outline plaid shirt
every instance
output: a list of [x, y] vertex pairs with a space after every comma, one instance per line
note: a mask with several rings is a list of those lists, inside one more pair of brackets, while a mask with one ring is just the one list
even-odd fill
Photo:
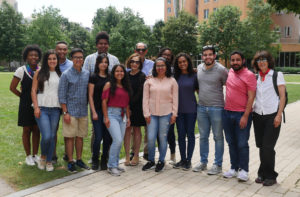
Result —
[[[85, 69], [89, 71], [91, 76], [94, 72], [94, 71], [96, 60], [99, 54], [98, 53], [98, 52], [91, 54], [86, 57], [84, 62], [83, 69]], [[108, 53], [107, 52], [107, 56], [109, 60], [109, 68], [108, 66], [109, 72], [110, 72], [115, 65], [120, 64], [120, 63], [117, 57]]]
[[71, 67], [71, 68], [64, 72], [61, 77], [60, 79], [58, 92], [59, 102], [62, 104], [66, 104], [67, 106], [68, 113], [72, 116], [79, 118], [79, 117], [83, 117], [88, 115], [88, 111], [87, 104], [88, 104], [87, 97], [88, 84], [89, 76], [89, 72], [83, 69], [79, 72], [73, 67]]

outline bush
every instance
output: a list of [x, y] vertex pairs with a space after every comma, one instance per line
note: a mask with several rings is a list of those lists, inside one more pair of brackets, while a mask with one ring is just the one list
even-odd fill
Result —
[[300, 74], [300, 67], [275, 67], [275, 70], [278, 71], [289, 74]]
[[0, 66], [0, 72], [9, 72], [9, 69], [8, 68], [4, 66]]

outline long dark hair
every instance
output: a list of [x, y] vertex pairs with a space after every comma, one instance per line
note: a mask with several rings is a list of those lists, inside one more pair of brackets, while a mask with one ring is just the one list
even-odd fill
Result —
[[60, 78], [61, 74], [61, 72], [59, 67], [58, 54], [54, 51], [56, 50], [50, 49], [52, 50], [49, 50], [44, 54], [42, 62], [42, 65], [37, 77], [38, 83], [38, 90], [42, 92], [43, 92], [44, 88], [44, 82], [48, 80], [50, 76], [48, 61], [48, 59], [51, 54], [55, 54], [55, 55], [57, 59], [57, 64], [55, 68], [55, 70], [57, 74]]
[[188, 70], [188, 75], [190, 76], [195, 73], [193, 69], [193, 66], [191, 58], [188, 54], [184, 53], [181, 53], [177, 54], [177, 55], [175, 59], [174, 70], [175, 71], [174, 76], [176, 80], [179, 78], [182, 73], [181, 74], [181, 69], [179, 68], [178, 61], [180, 57], [184, 57], [187, 61], [188, 63], [187, 72]]
[[117, 86], [117, 81], [114, 75], [115, 75], [115, 70], [116, 72], [117, 67], [121, 67], [123, 69], [124, 75], [123, 80], [122, 78], [121, 83], [124, 89], [128, 92], [128, 93], [130, 97], [132, 92], [131, 87], [129, 82], [129, 78], [125, 68], [124, 65], [120, 64], [118, 64], [114, 66], [111, 71], [110, 84], [111, 82], [110, 93], [113, 97], [115, 94], [115, 93]]
[[165, 74], [167, 78], [168, 76], [168, 78], [172, 76], [171, 69], [171, 67], [169, 63], [165, 58], [161, 57], [160, 57], [156, 59], [153, 67], [152, 72], [153, 77], [157, 77], [158, 75], [157, 71], [156, 70], [156, 65], [158, 61], [163, 61], [165, 63], [166, 67], [166, 72]]
[[103, 59], [107, 59], [108, 66], [107, 67], [105, 71], [105, 73], [108, 77], [108, 72], [109, 60], [108, 56], [104, 53], [101, 53], [101, 55], [100, 53], [96, 59], [95, 67], [94, 72], [95, 74], [99, 74], [100, 73], [99, 64], [102, 63]]

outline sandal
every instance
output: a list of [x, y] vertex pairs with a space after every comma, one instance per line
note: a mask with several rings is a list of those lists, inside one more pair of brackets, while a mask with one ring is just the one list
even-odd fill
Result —
[[138, 165], [139, 161], [139, 157], [138, 156], [134, 156], [132, 160], [131, 161], [130, 165], [133, 166], [134, 166]]

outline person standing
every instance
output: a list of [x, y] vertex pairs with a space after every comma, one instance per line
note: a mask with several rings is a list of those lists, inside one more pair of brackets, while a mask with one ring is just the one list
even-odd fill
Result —
[[[40, 136], [40, 132], [34, 117], [34, 111], [32, 107], [31, 90], [32, 86], [32, 82], [34, 74], [38, 68], [38, 64], [42, 57], [42, 52], [38, 45], [27, 45], [23, 52], [23, 59], [26, 63], [26, 65], [20, 67], [15, 71], [14, 76], [11, 82], [10, 87], [10, 91], [20, 98], [19, 106], [18, 119], [18, 126], [23, 127], [22, 141], [26, 155], [26, 159], [25, 160], [26, 164], [30, 166], [34, 166], [39, 161], [39, 157], [37, 156], [39, 147]], [[31, 152], [31, 145], [30, 141], [31, 135], [32, 133], [32, 155]], [[17, 89], [19, 82], [21, 86], [20, 90]]]
[[57, 53], [53, 50], [49, 50], [43, 57], [42, 65], [41, 69], [36, 71], [33, 80], [31, 95], [34, 109], [34, 114], [40, 131], [42, 135], [41, 146], [41, 158], [38, 164], [38, 168], [42, 170], [46, 169], [46, 171], [53, 171], [52, 159], [55, 146], [55, 138], [57, 130], [57, 126], [60, 118], [60, 114], [61, 110], [58, 98], [58, 90], [59, 80], [61, 73], [58, 63], [58, 57]]
[[211, 168], [207, 173], [209, 175], [213, 175], [218, 174], [222, 172], [222, 167], [224, 148], [223, 126], [222, 123], [222, 115], [224, 108], [224, 102], [223, 87], [226, 82], [228, 74], [227, 69], [222, 65], [216, 61], [216, 54], [214, 46], [209, 45], [203, 47], [202, 52], [202, 59], [205, 63], [200, 64], [197, 69], [197, 75], [199, 86], [199, 103], [197, 109], [197, 113], [198, 125], [200, 137], [199, 144], [200, 142], [200, 163], [192, 170], [195, 172], [206, 170], [207, 168], [209, 149], [209, 142], [210, 130], [212, 130], [214, 142], [215, 142], [215, 157], [214, 162]]
[[63, 116], [63, 136], [66, 137], [66, 143], [68, 159], [68, 170], [71, 172], [76, 172], [76, 168], [75, 163], [73, 160], [73, 155], [74, 145], [75, 143], [76, 155], [76, 165], [81, 168], [88, 169], [90, 168], [82, 161], [83, 142], [83, 138], [87, 137], [88, 131], [88, 120], [87, 116], [88, 111], [87, 106], [87, 92], [88, 88], [89, 72], [82, 68], [84, 58], [83, 54], [83, 50], [78, 48], [73, 48], [70, 54], [73, 62], [73, 67], [72, 67], [63, 73], [60, 79], [58, 92], [59, 100], [62, 108]]
[[[278, 174], [275, 170], [275, 152], [274, 148], [279, 136], [282, 119], [282, 115], [286, 101], [285, 88], [286, 90], [284, 78], [282, 72], [275, 73], [274, 68], [274, 60], [270, 53], [266, 51], [258, 51], [255, 55], [252, 61], [252, 65], [258, 73], [257, 83], [256, 96], [253, 112], [253, 122], [256, 145], [259, 148], [260, 164], [258, 171], [258, 176], [255, 180], [256, 183], [261, 183], [265, 186], [271, 186], [277, 183], [276, 179]], [[273, 83], [273, 77], [277, 75], [277, 92], [277, 93]]]
[[245, 65], [245, 59], [243, 54], [238, 51], [233, 51], [230, 56], [230, 61], [231, 69], [229, 70], [228, 77], [226, 83], [226, 91], [225, 104], [223, 116], [223, 124], [225, 136], [227, 142], [229, 147], [230, 160], [231, 166], [230, 170], [224, 173], [223, 176], [227, 178], [237, 177], [239, 181], [246, 181], [250, 178], [248, 177], [249, 165], [249, 147], [248, 142], [249, 138], [252, 119], [252, 106], [254, 101], [256, 88], [256, 79], [254, 74], [250, 71], [249, 71]]

